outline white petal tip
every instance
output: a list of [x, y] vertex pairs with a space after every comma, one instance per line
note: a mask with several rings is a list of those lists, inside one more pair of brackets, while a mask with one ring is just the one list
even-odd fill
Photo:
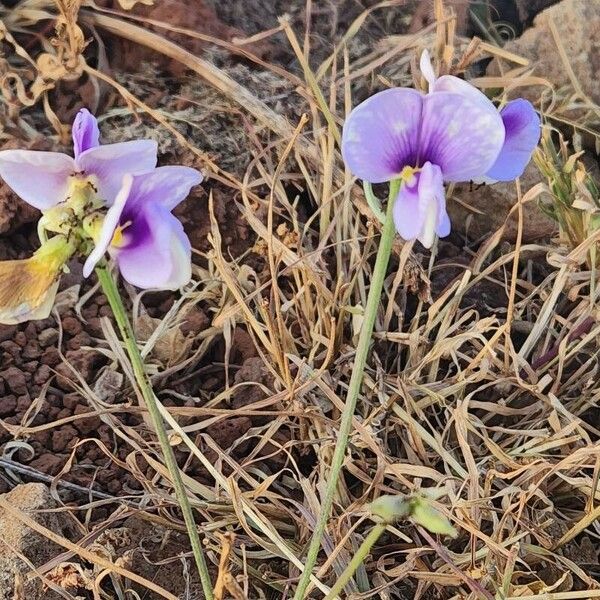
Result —
[[433, 68], [429, 52], [426, 48], [422, 53], [420, 59], [420, 69], [423, 76], [428, 83], [431, 90], [436, 80], [436, 76]]

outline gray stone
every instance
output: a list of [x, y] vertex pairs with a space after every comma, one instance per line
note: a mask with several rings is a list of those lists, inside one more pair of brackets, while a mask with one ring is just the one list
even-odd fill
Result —
[[[510, 211], [517, 201], [517, 189], [514, 181], [481, 186], [465, 184], [456, 185], [453, 194], [448, 200], [447, 206], [453, 229], [468, 237], [469, 240], [477, 240], [497, 231], [505, 221]], [[523, 205], [523, 242], [527, 243], [549, 237], [556, 231], [556, 223], [543, 213], [536, 199]], [[531, 161], [521, 178], [521, 190], [523, 195], [536, 184], [542, 181], [542, 177], [534, 163]], [[512, 242], [516, 241], [518, 226], [517, 210], [507, 224], [502, 239]]]
[[[559, 3], [543, 11], [535, 18], [533, 27], [525, 31], [521, 37], [506, 44], [504, 49], [530, 60], [536, 76], [547, 79], [555, 89], [567, 86], [574, 92], [568, 71], [561, 57], [552, 29], [553, 22], [560, 42], [564, 49], [570, 66], [584, 94], [593, 100], [596, 104], [600, 104], [600, 79], [597, 75], [600, 71], [600, 2], [596, 0], [564, 0]], [[516, 95], [524, 95], [532, 101], [538, 100], [545, 87], [540, 85], [515, 90]], [[495, 59], [490, 65], [488, 71], [489, 75], [496, 75], [500, 72], [498, 63]]]

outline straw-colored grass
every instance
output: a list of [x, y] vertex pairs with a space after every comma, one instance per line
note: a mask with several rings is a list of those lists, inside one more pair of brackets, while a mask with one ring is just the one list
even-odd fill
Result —
[[[504, 244], [501, 228], [475, 250], [463, 249], [470, 263], [433, 299], [429, 283], [440, 275], [435, 252], [425, 258], [411, 245], [396, 241], [339, 490], [312, 585], [312, 597], [322, 597], [344, 569], [370, 527], [368, 504], [381, 494], [410, 494], [430, 488], [441, 490], [435, 505], [460, 533], [455, 540], [435, 539], [406, 521], [389, 527], [346, 589], [347, 598], [475, 598], [471, 580], [497, 599], [537, 598], [567, 600], [600, 597], [600, 584], [579, 554], [585, 539], [597, 549], [600, 458], [598, 446], [598, 289], [592, 252], [600, 235], [590, 227], [573, 237], [533, 244], [523, 242], [523, 205], [537, 202], [546, 184], [525, 190], [515, 182], [513, 214], [520, 226], [516, 245]], [[206, 59], [194, 55], [124, 14], [88, 6], [77, 15], [81, 23], [155, 49], [184, 65], [244, 113], [252, 128], [248, 143], [263, 145], [242, 178], [227, 172], [176, 131], [169, 119], [109, 76], [78, 61], [75, 68], [114, 86], [128, 105], [154, 118], [201, 160], [215, 183], [226, 186], [253, 234], [263, 270], [257, 271], [223, 247], [211, 196], [211, 249], [194, 272], [195, 282], [160, 322], [147, 323], [152, 333], [141, 346], [161, 400], [186, 400], [168, 383], [195, 372], [215, 342], [223, 341], [229, 357], [236, 326], [248, 331], [272, 383], [235, 383], [228, 372], [224, 387], [183, 407], [160, 407], [179, 449], [203, 466], [214, 483], [184, 480], [202, 525], [208, 559], [213, 567], [217, 598], [289, 598], [293, 593], [326, 483], [378, 241], [378, 227], [359, 186], [344, 169], [338, 148], [343, 119], [354, 103], [356, 91], [387, 85], [382, 69], [392, 64], [402, 83], [421, 85], [415, 65], [419, 50], [429, 48], [442, 72], [461, 73], [480, 58], [496, 56], [506, 65], [502, 77], [474, 79], [482, 88], [509, 90], [544, 81], [525, 60], [484, 41], [457, 39], [452, 14], [436, 3], [436, 23], [420, 34], [383, 38], [365, 55], [352, 61], [348, 48], [362, 29], [367, 13], [352, 25], [323, 65], [309, 65], [310, 48], [284, 19], [280, 26], [296, 55], [302, 76], [277, 69], [307, 108], [299, 122], [291, 122]], [[182, 532], [167, 472], [152, 440], [142, 429], [124, 426], [119, 414], [139, 411], [131, 367], [108, 319], [101, 351], [111, 359], [110, 372], [123, 371], [126, 381], [118, 406], [106, 403], [95, 386], [72, 373], [79, 392], [130, 453], [124, 462], [104, 446], [101, 451], [141, 481], [145, 494], [119, 499], [122, 511]], [[60, 561], [96, 564], [100, 589], [126, 589], [131, 581], [164, 599], [174, 596], [90, 549], [94, 537], [85, 536], [76, 544], [36, 528], [68, 551]], [[37, 28], [56, 12], [50, 2], [30, 2], [3, 19], [2, 31], [17, 53], [25, 52], [10, 36], [11, 29]], [[205, 430], [233, 416], [264, 417], [230, 448], [220, 448]], [[169, 350], [181, 343], [178, 326], [197, 304], [213, 319], [173, 360]], [[56, 125], [46, 90], [5, 99], [18, 123], [18, 109], [40, 101]], [[228, 404], [236, 389], [262, 389], [263, 399], [235, 410]], [[482, 309], [471, 301], [490, 282], [496, 283], [497, 307]], [[553, 105], [542, 114], [548, 128], [564, 123], [560, 107], [564, 97], [555, 92]], [[62, 50], [76, 52], [77, 29], [62, 27]], [[10, 431], [20, 440], [40, 429], [29, 422]], [[312, 213], [304, 222], [299, 209], [300, 194], [310, 202]], [[138, 466], [141, 458], [155, 469], [156, 477], [148, 481]], [[143, 327], [142, 295], [133, 301], [139, 330]], [[243, 44], [218, 43], [253, 60]], [[31, 575], [43, 577], [58, 566], [52, 562]], [[233, 450], [249, 443], [250, 449], [237, 461]], [[382, 2], [368, 12], [386, 11], [395, 2]], [[2, 504], [15, 518], [32, 525], [27, 517]], [[42, 427], [51, 428], [80, 417], [74, 416]]]

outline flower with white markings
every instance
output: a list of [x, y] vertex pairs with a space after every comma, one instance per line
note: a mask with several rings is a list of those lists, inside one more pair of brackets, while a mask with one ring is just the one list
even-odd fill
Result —
[[74, 186], [79, 188], [85, 182], [89, 182], [95, 189], [99, 198], [107, 205], [112, 205], [121, 186], [124, 175], [142, 173], [154, 169], [157, 163], [157, 143], [152, 140], [136, 140], [112, 144], [100, 145], [98, 124], [94, 116], [85, 109], [81, 109], [75, 118], [72, 129], [74, 157], [63, 153], [13, 149], [0, 151], [0, 177], [27, 203], [43, 211], [62, 203], [68, 198]]
[[426, 50], [421, 57], [421, 70], [429, 85], [429, 94], [406, 88], [389, 89], [374, 95], [356, 107], [349, 115], [344, 126], [342, 141], [342, 152], [346, 165], [353, 174], [370, 183], [381, 183], [399, 179], [402, 183], [392, 209], [397, 232], [406, 240], [418, 239], [426, 247], [431, 247], [436, 235], [443, 237], [450, 233], [451, 225], [446, 209], [444, 183], [468, 181], [485, 182], [512, 180], [522, 174], [540, 138], [540, 120], [532, 105], [522, 98], [508, 103], [500, 112], [482, 92], [464, 80], [448, 75], [436, 78]]
[[125, 176], [120, 190], [113, 205], [99, 223], [100, 227], [96, 236], [96, 246], [85, 262], [83, 275], [87, 277], [107, 251], [115, 260], [123, 277], [133, 285], [142, 288], [176, 289], [188, 283], [191, 276], [191, 245], [181, 223], [170, 211], [189, 194], [190, 188], [202, 182], [202, 175], [194, 169], [182, 166], [164, 166], [146, 174]]

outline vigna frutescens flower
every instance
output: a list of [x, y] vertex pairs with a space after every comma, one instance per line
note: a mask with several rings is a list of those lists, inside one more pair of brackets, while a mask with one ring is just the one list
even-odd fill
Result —
[[410, 88], [393, 88], [376, 94], [359, 105], [350, 113], [344, 126], [342, 141], [342, 153], [347, 166], [353, 174], [370, 183], [381, 183], [398, 179], [402, 182], [394, 204], [393, 215], [397, 232], [406, 240], [418, 239], [426, 248], [432, 245], [436, 235], [443, 237], [449, 234], [451, 225], [446, 209], [444, 183], [468, 181], [480, 182], [507, 181], [518, 177], [527, 165], [540, 138], [540, 119], [529, 101], [520, 99], [509, 102], [500, 112], [482, 92], [464, 80], [448, 75], [436, 78], [428, 55], [425, 51], [421, 58], [421, 70], [430, 87], [427, 95]]
[[0, 177], [26, 202], [43, 211], [37, 227], [42, 245], [30, 259], [0, 263], [0, 323], [14, 323], [46, 317], [51, 310], [60, 275], [69, 259], [75, 254], [87, 257], [83, 275], [88, 276], [107, 251], [115, 260], [123, 277], [132, 284], [145, 289], [176, 289], [186, 284], [191, 276], [191, 246], [181, 224], [171, 211], [188, 195], [191, 188], [202, 181], [202, 175], [194, 169], [181, 166], [157, 167], [157, 143], [151, 140], [137, 140], [114, 144], [100, 145], [97, 120], [84, 108], [78, 113], [72, 128], [74, 157], [61, 153], [24, 150], [6, 150], [0, 152]]
[[83, 274], [87, 277], [107, 250], [115, 259], [124, 278], [137, 287], [150, 288], [176, 289], [186, 284], [191, 276], [191, 245], [181, 223], [170, 211], [189, 195], [190, 188], [202, 182], [202, 175], [194, 169], [182, 166], [164, 166], [146, 174], [125, 176], [122, 187], [107, 214], [97, 221], [100, 226], [96, 239], [96, 246], [85, 262]]

